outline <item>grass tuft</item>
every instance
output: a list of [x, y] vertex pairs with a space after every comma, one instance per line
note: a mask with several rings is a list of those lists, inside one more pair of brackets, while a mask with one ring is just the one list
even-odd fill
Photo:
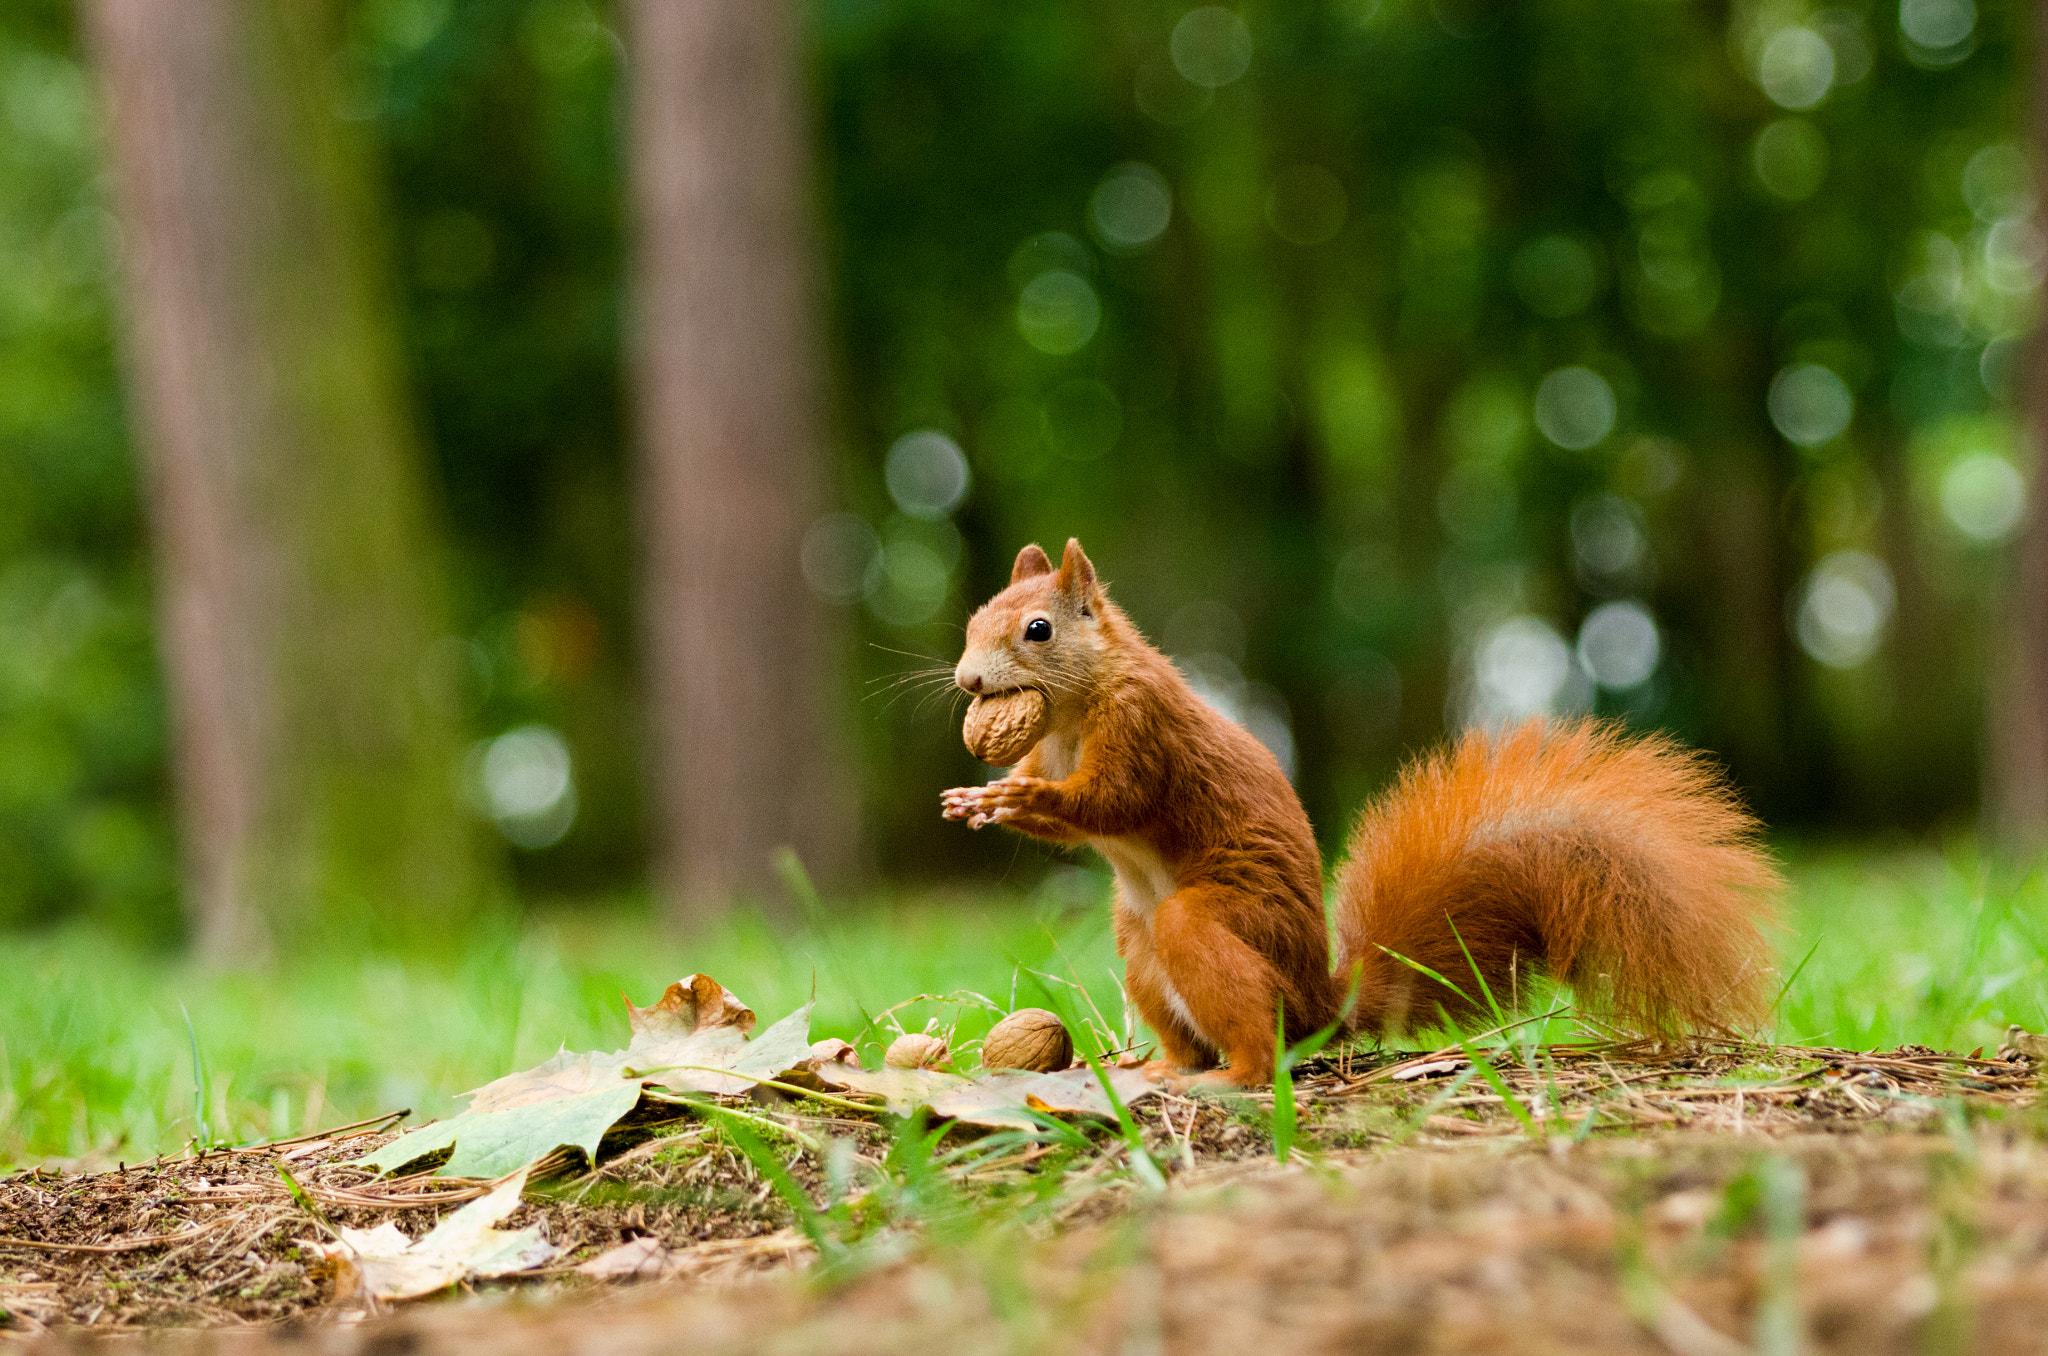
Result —
[[[741, 916], [677, 938], [631, 900], [604, 910], [539, 911], [523, 925], [493, 924], [436, 951], [288, 955], [267, 972], [221, 973], [84, 928], [1, 936], [0, 1166], [47, 1160], [137, 1161], [192, 1141], [243, 1143], [411, 1106], [423, 1119], [450, 1114], [460, 1093], [567, 1047], [609, 1050], [625, 1043], [621, 990], [643, 1002], [692, 970], [714, 975], [770, 1020], [817, 996], [813, 1032], [878, 1045], [865, 1013], [894, 1013], [912, 995], [944, 995], [902, 1015], [905, 1030], [935, 1016], [956, 1052], [969, 1051], [994, 1017], [983, 994], [1061, 1011], [1091, 1054], [1129, 1043], [1106, 907], [1061, 907], [994, 893], [970, 898], [831, 900], [792, 929]], [[1794, 852], [1781, 990], [1768, 1038], [1874, 1050], [1915, 1042], [1947, 1050], [1996, 1049], [2009, 1022], [2040, 1032], [2048, 1015], [2048, 876], [2001, 870], [1965, 850], [1880, 852], [1829, 849]], [[1518, 977], [1516, 1000], [1532, 1010], [1550, 1002], [1542, 983]], [[1473, 1033], [1447, 1030], [1430, 1042], [1455, 1049]], [[1548, 1033], [1524, 1032], [1523, 1062]]]

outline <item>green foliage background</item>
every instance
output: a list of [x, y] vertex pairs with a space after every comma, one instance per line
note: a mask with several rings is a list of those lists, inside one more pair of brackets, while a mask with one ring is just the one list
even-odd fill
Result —
[[138, 931], [161, 931], [173, 922], [171, 848], [167, 827], [164, 722], [152, 646], [141, 486], [131, 459], [115, 369], [111, 277], [120, 242], [101, 179], [96, 92], [75, 54], [68, 13], [54, 6], [16, 7], [0, 17], [0, 402], [0, 924], [85, 912]]
[[[950, 663], [960, 621], [1024, 542], [1079, 535], [1138, 622], [1291, 734], [1302, 792], [1327, 839], [1407, 751], [1437, 738], [1469, 697], [1474, 646], [1507, 617], [1537, 617], [1568, 642], [1601, 602], [1636, 598], [1659, 624], [1663, 658], [1650, 681], [1591, 702], [1715, 749], [1778, 826], [1942, 825], [1972, 813], [1984, 734], [1983, 686], [2005, 552], [1956, 530], [1939, 492], [1958, 458], [2017, 455], [2009, 385], [2014, 341], [2033, 321], [2040, 239], [2013, 225], [2027, 190], [1998, 177], [2022, 125], [2027, 5], [1979, 0], [1967, 37], [1941, 51], [1914, 44], [1895, 5], [1607, 0], [1329, 0], [1238, 8], [1250, 48], [1182, 2], [816, 0], [808, 8], [818, 210], [833, 378], [833, 485], [855, 555], [840, 610], [870, 864], [888, 876], [1023, 871], [1034, 851], [940, 825], [930, 793], [975, 775], [945, 711], [888, 687], [916, 653]], [[593, 894], [637, 883], [643, 865], [624, 332], [623, 48], [616, 14], [581, 0], [361, 0], [335, 59], [383, 165], [412, 372], [457, 582], [462, 689], [480, 738], [535, 721], [561, 729], [575, 755], [580, 817], [558, 845], [517, 855], [526, 894]], [[154, 938], [176, 932], [162, 701], [152, 657], [142, 486], [121, 411], [113, 328], [120, 233], [108, 210], [95, 96], [68, 5], [26, 0], [0, 11], [0, 925], [89, 913]], [[1839, 670], [1809, 657], [1790, 624], [1812, 567], [1844, 550], [1886, 561], [1897, 601], [1873, 654]], [[936, 518], [901, 512], [883, 476], [887, 449], [920, 428], [956, 439], [974, 473], [966, 500]], [[1856, 402], [1847, 430], [1806, 448], [1774, 428], [1767, 397], [1777, 374], [1806, 363], [1833, 371]], [[1538, 390], [1547, 373], [1585, 367], [1614, 395], [1612, 431], [1575, 450], [1538, 431]], [[1780, 107], [1760, 80], [1773, 39], [1798, 26], [1827, 38], [1836, 80], [1810, 109]], [[1170, 223], [1142, 248], [1104, 233], [1099, 189], [1152, 172], [1170, 193]], [[1030, 289], [1049, 272], [1100, 322], [1071, 353], [1033, 346]], [[1621, 513], [1648, 548], [1623, 571], [1588, 570], [1573, 514]]]

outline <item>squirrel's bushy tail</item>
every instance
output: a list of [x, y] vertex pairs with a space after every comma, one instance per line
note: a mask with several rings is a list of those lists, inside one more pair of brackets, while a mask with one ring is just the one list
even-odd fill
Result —
[[[1607, 723], [1584, 719], [1559, 722], [1533, 720], [1506, 732], [1468, 732], [1455, 746], [1412, 763], [1394, 786], [1360, 816], [1339, 881], [1339, 984], [1362, 967], [1356, 1023], [1369, 1029], [1423, 1026], [1438, 1020], [1438, 1008], [1465, 1019], [1488, 1011], [1474, 967], [1500, 1008], [1526, 1001], [1532, 972], [1542, 970], [1571, 985], [1581, 1005], [1648, 1032], [1734, 1029], [1764, 1017], [1771, 961], [1763, 930], [1781, 879], [1758, 843], [1760, 827], [1711, 763], [1664, 737], [1630, 735]], [[1456, 994], [1388, 954], [1389, 950], [1431, 969], [1461, 990]]]

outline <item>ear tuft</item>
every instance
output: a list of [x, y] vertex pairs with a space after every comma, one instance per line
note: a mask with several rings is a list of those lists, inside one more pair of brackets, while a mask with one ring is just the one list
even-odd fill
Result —
[[1027, 579], [1052, 573], [1053, 568], [1048, 556], [1038, 544], [1032, 542], [1019, 552], [1014, 564], [1010, 581], [1013, 585]]
[[1083, 551], [1077, 538], [1070, 538], [1066, 546], [1056, 582], [1057, 589], [1069, 595], [1085, 596], [1094, 590], [1097, 580], [1095, 569]]

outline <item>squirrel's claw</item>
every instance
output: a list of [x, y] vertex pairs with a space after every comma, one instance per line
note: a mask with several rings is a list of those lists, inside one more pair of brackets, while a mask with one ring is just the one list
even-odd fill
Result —
[[1186, 1067], [1168, 1059], [1152, 1059], [1141, 1066], [1141, 1072], [1150, 1081], [1161, 1084], [1170, 1092], [1183, 1096], [1240, 1092], [1244, 1086], [1244, 1080], [1228, 1068], [1203, 1069]]
[[981, 828], [983, 787], [951, 788], [941, 793], [942, 816], [949, 820], [970, 820], [970, 827]]
[[1146, 1061], [1140, 1067], [1141, 1074], [1149, 1080], [1156, 1083], [1170, 1083], [1180, 1075], [1179, 1066], [1169, 1059], [1159, 1058]]

